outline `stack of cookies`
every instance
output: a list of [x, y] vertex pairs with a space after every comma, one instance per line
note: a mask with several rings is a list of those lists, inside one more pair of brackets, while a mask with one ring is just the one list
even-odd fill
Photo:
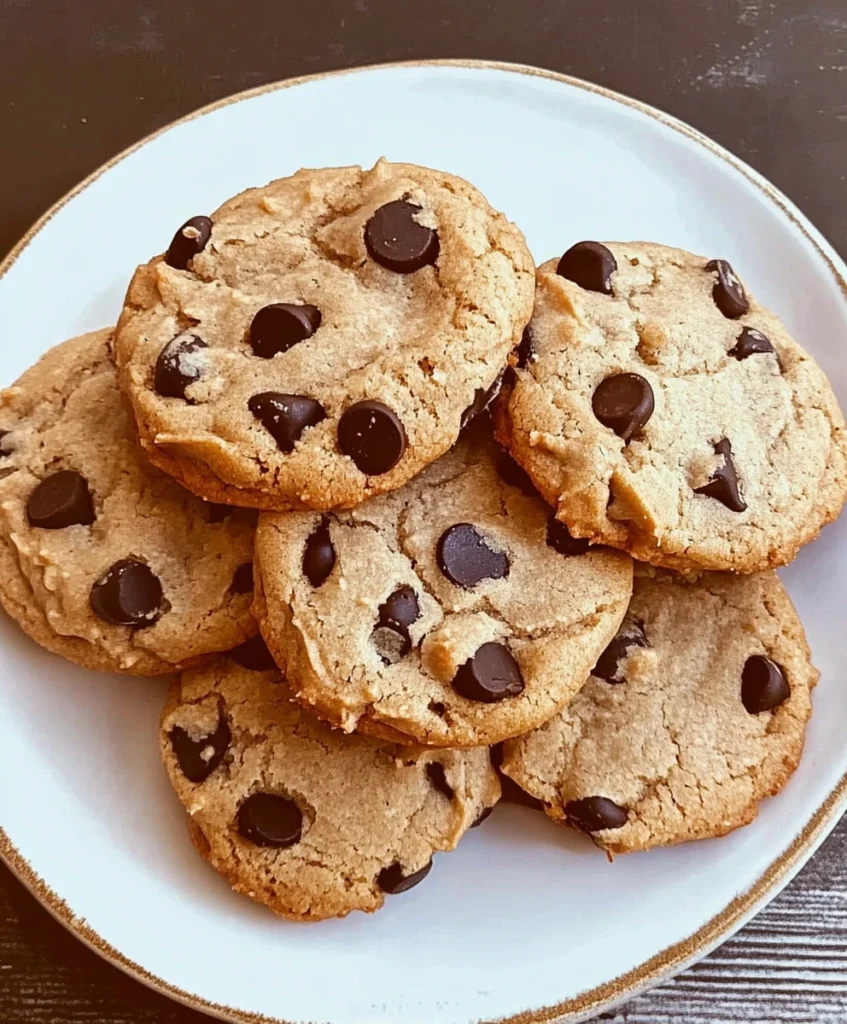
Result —
[[436, 852], [451, 850], [505, 796], [539, 808], [612, 854], [720, 835], [752, 820], [760, 800], [779, 791], [799, 762], [816, 674], [798, 617], [774, 572], [838, 515], [847, 495], [847, 432], [825, 374], [771, 313], [756, 304], [729, 263], [654, 244], [579, 242], [536, 271], [522, 234], [469, 183], [445, 173], [381, 160], [374, 168], [312, 169], [249, 191], [179, 228], [165, 253], [136, 270], [117, 326], [60, 344], [2, 394], [0, 405], [0, 602], [35, 641], [55, 653], [94, 669], [150, 675], [178, 672], [161, 717], [160, 750], [198, 851], [236, 888], [289, 919], [310, 920], [370, 910], [426, 878]]

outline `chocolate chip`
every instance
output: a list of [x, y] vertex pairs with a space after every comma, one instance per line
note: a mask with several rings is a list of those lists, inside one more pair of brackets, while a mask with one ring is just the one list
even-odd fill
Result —
[[483, 809], [477, 818], [470, 827], [475, 828], [481, 825], [493, 813], [493, 807], [488, 807]]
[[323, 421], [327, 416], [320, 402], [308, 397], [276, 392], [264, 392], [252, 396], [248, 401], [248, 407], [253, 414], [271, 434], [282, 453], [291, 453], [305, 430]]
[[194, 353], [207, 347], [206, 342], [196, 335], [190, 334], [181, 334], [174, 338], [163, 347], [157, 360], [154, 373], [154, 389], [160, 396], [186, 400], [186, 388], [200, 378], [202, 374], [200, 366], [191, 358]]
[[399, 461], [407, 445], [405, 430], [399, 418], [389, 407], [378, 401], [365, 400], [354, 404], [343, 413], [338, 424], [338, 444], [342, 452], [350, 457], [357, 467], [366, 475], [380, 475], [387, 472]]
[[428, 709], [433, 713], [439, 717], [443, 717], [446, 712], [446, 706], [443, 702], [430, 700], [428, 704]]
[[472, 403], [465, 409], [460, 418], [460, 429], [464, 429], [472, 420], [487, 408], [499, 392], [503, 382], [504, 372], [502, 372], [488, 389], [484, 389], [480, 388], [476, 389]]
[[587, 552], [590, 546], [589, 540], [584, 538], [574, 538], [565, 524], [556, 519], [555, 515], [551, 515], [547, 521], [546, 543], [558, 553], [568, 556], [578, 556]]
[[175, 757], [182, 773], [191, 783], [201, 783], [210, 775], [221, 762], [231, 742], [231, 732], [226, 718], [222, 714], [214, 731], [195, 740], [186, 730], [179, 726], [172, 728], [169, 735]]
[[509, 561], [508, 556], [489, 547], [481, 533], [470, 523], [460, 523], [452, 526], [443, 532], [437, 544], [436, 555], [439, 568], [450, 582], [465, 589], [470, 589], [487, 579], [500, 579], [509, 575]]
[[132, 558], [127, 558], [114, 563], [106, 573], [92, 585], [90, 596], [90, 606], [98, 617], [111, 624], [141, 628], [153, 625], [163, 613], [163, 593], [160, 580], [145, 563]]
[[749, 311], [749, 304], [742, 283], [727, 260], [711, 260], [705, 267], [706, 271], [717, 272], [717, 278], [712, 293], [714, 301], [723, 315], [728, 318], [735, 319], [743, 315]]
[[791, 691], [782, 668], [767, 657], [760, 655], [754, 655], [747, 659], [742, 674], [741, 700], [749, 714], [756, 714], [774, 709], [789, 699]]
[[584, 289], [608, 295], [612, 294], [611, 276], [618, 269], [615, 257], [607, 247], [595, 241], [582, 241], [574, 245], [566, 251], [559, 261], [556, 272], [560, 276], [572, 281]]
[[259, 792], [251, 795], [242, 803], [238, 811], [238, 830], [243, 837], [258, 846], [278, 848], [287, 848], [300, 841], [302, 833], [302, 812], [294, 801], [285, 797], [273, 794]]
[[212, 229], [212, 222], [210, 218], [205, 216], [195, 216], [188, 220], [178, 229], [171, 242], [165, 258], [166, 263], [177, 270], [185, 270], [193, 257], [203, 251], [209, 240]]
[[327, 520], [322, 520], [307, 540], [302, 563], [303, 571], [313, 587], [318, 588], [324, 583], [331, 573], [336, 563], [336, 554], [332, 543]]
[[447, 781], [445, 769], [442, 763], [433, 760], [426, 765], [426, 772], [428, 777], [434, 788], [444, 795], [451, 801], [455, 795], [453, 789]]
[[383, 891], [388, 894], [397, 894], [407, 891], [422, 881], [430, 872], [432, 865], [432, 859], [418, 871], [405, 875], [401, 866], [396, 862], [381, 870], [377, 879], [378, 884]]
[[624, 623], [619, 632], [613, 639], [601, 655], [592, 671], [593, 675], [615, 684], [623, 683], [625, 679], [620, 670], [620, 663], [628, 657], [631, 647], [646, 648], [650, 646], [642, 625], [634, 622]]
[[521, 340], [518, 346], [516, 356], [516, 364], [518, 368], [524, 368], [527, 366], [534, 355], [534, 336], [530, 325], [527, 325], [523, 332]]
[[719, 501], [732, 511], [737, 512], [742, 512], [746, 510], [747, 506], [740, 495], [737, 473], [732, 456], [731, 444], [728, 439], [724, 438], [714, 444], [714, 450], [716, 455], [723, 457], [724, 461], [715, 471], [709, 483], [695, 490], [695, 493], [711, 497]]
[[31, 526], [48, 529], [59, 529], [74, 525], [89, 525], [94, 522], [95, 516], [93, 505], [87, 482], [83, 476], [73, 470], [61, 470], [41, 480], [31, 493], [27, 503], [27, 517]]
[[603, 425], [610, 428], [627, 443], [642, 429], [652, 416], [655, 405], [652, 387], [646, 379], [636, 373], [621, 373], [606, 378], [597, 387], [592, 398], [592, 405], [595, 416]]
[[420, 614], [420, 608], [416, 593], [411, 586], [403, 585], [393, 592], [379, 608], [379, 621], [383, 624], [393, 626], [399, 629], [408, 629], [418, 618]]
[[254, 316], [249, 329], [249, 341], [255, 355], [261, 358], [270, 359], [278, 353], [284, 352], [313, 335], [320, 325], [322, 317], [319, 308], [309, 304], [275, 303], [263, 307]]
[[438, 232], [419, 223], [415, 218], [421, 211], [421, 207], [404, 199], [400, 199], [388, 203], [378, 208], [365, 225], [364, 237], [367, 250], [373, 260], [388, 269], [398, 273], [411, 273], [436, 262], [440, 248]]
[[584, 832], [591, 833], [608, 829], [617, 829], [623, 827], [629, 818], [626, 810], [608, 798], [600, 796], [591, 796], [570, 801], [565, 805], [564, 810], [570, 824]]
[[538, 497], [539, 493], [527, 472], [506, 452], [502, 452], [498, 457], [497, 464], [497, 471], [502, 480], [511, 486], [516, 487], [529, 497]]
[[264, 640], [260, 635], [256, 635], [229, 651], [229, 657], [242, 667], [252, 671], [265, 671], [278, 668]]
[[745, 359], [754, 354], [767, 353], [774, 353], [774, 348], [767, 336], [753, 328], [744, 327], [739, 335], [735, 345], [728, 354], [740, 361]]
[[401, 586], [380, 606], [378, 622], [372, 634], [372, 641], [385, 664], [393, 664], [405, 657], [412, 648], [409, 627], [419, 618], [420, 610], [416, 594], [411, 586]]
[[498, 642], [489, 642], [482, 645], [469, 660], [459, 667], [452, 683], [454, 689], [467, 699], [487, 703], [494, 703], [509, 697], [517, 696], [524, 691], [524, 683], [519, 666], [508, 648]]
[[241, 594], [252, 592], [254, 588], [254, 575], [252, 562], [247, 562], [238, 566], [234, 574], [230, 588], [234, 593]]

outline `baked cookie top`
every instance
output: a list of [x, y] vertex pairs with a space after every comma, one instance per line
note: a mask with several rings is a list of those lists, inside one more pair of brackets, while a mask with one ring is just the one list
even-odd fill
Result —
[[396, 746], [326, 728], [294, 704], [279, 672], [254, 672], [224, 657], [211, 666], [187, 673], [173, 686], [161, 719], [161, 750], [171, 780], [190, 817], [192, 837], [198, 849], [235, 889], [295, 921], [343, 916], [353, 910], [374, 911], [382, 905], [385, 895], [404, 891], [426, 878], [434, 853], [453, 849], [466, 830], [484, 817], [499, 798], [500, 787], [487, 750], [435, 751]]
[[750, 572], [787, 563], [840, 512], [847, 492], [847, 440], [843, 418], [826, 376], [808, 353], [793, 341], [778, 318], [755, 302], [728, 263], [653, 244], [584, 242], [538, 269], [536, 311], [497, 411], [498, 434], [574, 534], [624, 549], [640, 560], [685, 571], [701, 568]]
[[352, 507], [370, 495], [398, 488], [453, 445], [463, 421], [487, 401], [532, 311], [535, 268], [520, 231], [492, 208], [477, 190], [456, 176], [411, 165], [380, 162], [368, 172], [356, 167], [303, 171], [234, 197], [209, 217], [195, 217], [180, 228], [166, 253], [138, 269], [130, 286], [115, 338], [121, 386], [131, 400], [142, 444], [151, 460], [206, 499], [271, 509]]
[[779, 792], [798, 764], [811, 707], [810, 692], [818, 679], [799, 619], [777, 576], [771, 572], [740, 577], [706, 572], [696, 584], [660, 570], [654, 578], [636, 573], [634, 596], [623, 627], [598, 662], [586, 686], [562, 712], [536, 732], [506, 743], [502, 770], [542, 803], [550, 817], [590, 834], [598, 845], [615, 854], [726, 834], [756, 817], [758, 801]]
[[453, 747], [490, 744], [531, 729], [548, 719], [577, 692], [625, 613], [632, 587], [632, 565], [628, 555], [573, 540], [510, 457], [493, 442], [488, 423], [480, 422], [444, 457], [400, 491], [373, 499], [347, 513], [263, 513], [257, 530], [255, 612], [270, 650], [285, 669], [297, 698], [346, 731], [356, 729], [401, 742]]
[[90, 668], [143, 674], [164, 673], [209, 654], [237, 646], [257, 631], [251, 615], [253, 517], [248, 513], [209, 506], [143, 461], [122, 403], [109, 353], [110, 330], [102, 330], [71, 340], [53, 348], [0, 397], [0, 601], [8, 613], [42, 646]]

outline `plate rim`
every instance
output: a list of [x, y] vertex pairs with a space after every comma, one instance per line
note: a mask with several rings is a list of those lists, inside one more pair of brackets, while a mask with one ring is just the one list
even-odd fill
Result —
[[[777, 187], [734, 154], [687, 123], [651, 105], [611, 89], [562, 72], [523, 63], [467, 58], [435, 58], [367, 64], [283, 79], [239, 91], [205, 105], [154, 130], [108, 159], [64, 194], [37, 219], [0, 262], [0, 280], [4, 277], [37, 235], [58, 212], [113, 167], [164, 133], [229, 105], [281, 90], [356, 73], [411, 68], [452, 68], [505, 72], [555, 81], [597, 95], [637, 111], [689, 138], [737, 171], [798, 228], [825, 263], [835, 283], [847, 300], [847, 267], [821, 233]], [[788, 845], [747, 890], [739, 894], [689, 936], [671, 945], [625, 973], [559, 1003], [497, 1019], [499, 1024], [573, 1024], [628, 1000], [672, 976], [701, 959], [738, 930], [792, 879], [838, 822], [847, 805], [847, 771]], [[184, 1005], [232, 1024], [293, 1024], [283, 1019], [208, 1001], [148, 971], [105, 940], [39, 876], [0, 825], [0, 860], [37, 900], [72, 935], [112, 965], [153, 990]]]

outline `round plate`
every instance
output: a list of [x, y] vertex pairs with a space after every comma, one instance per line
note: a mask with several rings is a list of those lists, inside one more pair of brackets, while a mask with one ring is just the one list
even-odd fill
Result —
[[[847, 567], [846, 520], [805, 551], [785, 575], [822, 673], [804, 760], [782, 796], [764, 804], [757, 822], [727, 838], [620, 858], [612, 864], [584, 838], [557, 828], [535, 811], [503, 806], [452, 855], [439, 857], [426, 884], [388, 901], [383, 912], [306, 926], [286, 923], [229, 890], [190, 847], [184, 817], [158, 761], [156, 725], [166, 686], [161, 682], [93, 674], [39, 651], [3, 619], [0, 701], [0, 849], [11, 867], [70, 929], [128, 972], [198, 1008], [231, 1020], [455, 1024], [520, 1015], [520, 1022], [583, 1019], [684, 967], [726, 937], [787, 882], [837, 820], [847, 788], [847, 709], [839, 670], [847, 661], [844, 572]], [[465, 62], [438, 62], [373, 68], [282, 83], [226, 100], [149, 138], [78, 187], [32, 231], [0, 268], [0, 382], [9, 383], [44, 350], [63, 339], [115, 321], [133, 267], [166, 247], [176, 226], [245, 188], [308, 166], [373, 163], [379, 156], [430, 165], [467, 177], [523, 228], [538, 261], [560, 253], [578, 238], [650, 239], [733, 261], [759, 297], [821, 361], [844, 400], [847, 395], [847, 302], [841, 261], [796, 209], [755, 173], [693, 130], [651, 109], [581, 82], [535, 69]]]

